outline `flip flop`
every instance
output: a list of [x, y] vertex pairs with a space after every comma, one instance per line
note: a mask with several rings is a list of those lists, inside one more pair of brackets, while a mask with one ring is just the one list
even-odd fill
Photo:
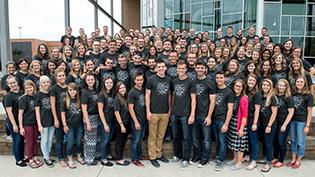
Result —
[[271, 170], [271, 166], [267, 164], [266, 165], [265, 164], [261, 170], [261, 172], [267, 173], [268, 172]]
[[33, 161], [29, 163], [29, 166], [33, 169], [39, 168], [38, 164], [34, 161]]
[[272, 167], [279, 168], [281, 167], [284, 166], [284, 163], [278, 162], [272, 165], [274, 166]]

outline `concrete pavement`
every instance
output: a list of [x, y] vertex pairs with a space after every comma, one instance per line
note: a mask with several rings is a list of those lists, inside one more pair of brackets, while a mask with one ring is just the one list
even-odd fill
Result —
[[213, 165], [208, 164], [207, 166], [201, 169], [196, 167], [195, 165], [191, 165], [186, 169], [180, 169], [180, 163], [171, 163], [167, 164], [161, 163], [161, 168], [156, 168], [151, 165], [149, 161], [144, 161], [145, 167], [143, 168], [139, 168], [131, 164], [127, 167], [122, 167], [114, 165], [113, 167], [104, 167], [100, 165], [92, 167], [82, 166], [78, 165], [77, 169], [61, 168], [57, 163], [54, 168], [49, 168], [45, 165], [37, 169], [32, 169], [28, 167], [23, 168], [15, 166], [13, 156], [6, 156], [2, 155], [0, 158], [0, 177], [82, 177], [152, 177], [221, 177], [225, 176], [242, 177], [277, 177], [281, 176], [286, 177], [313, 177], [315, 173], [315, 161], [307, 160], [303, 161], [301, 168], [296, 170], [285, 167], [278, 169], [273, 169], [268, 173], [264, 173], [260, 172], [261, 166], [251, 172], [244, 169], [237, 171], [230, 171], [226, 165], [221, 172], [216, 172]]

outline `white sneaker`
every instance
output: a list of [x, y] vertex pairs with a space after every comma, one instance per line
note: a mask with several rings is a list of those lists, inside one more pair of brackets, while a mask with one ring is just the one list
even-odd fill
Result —
[[171, 162], [173, 162], [174, 163], [179, 161], [180, 159], [178, 157], [174, 156], [173, 157], [171, 160]]
[[189, 164], [188, 161], [183, 161], [181, 167], [182, 169], [186, 169], [187, 168]]

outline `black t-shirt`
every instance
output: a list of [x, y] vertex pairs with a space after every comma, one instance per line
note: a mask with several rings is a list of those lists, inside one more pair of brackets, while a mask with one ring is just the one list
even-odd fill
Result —
[[297, 93], [292, 96], [294, 101], [294, 115], [292, 119], [293, 121], [297, 121], [306, 122], [307, 118], [307, 112], [308, 114], [307, 108], [309, 107], [313, 107], [313, 95], [309, 93], [307, 94], [306, 94]]
[[170, 64], [169, 57], [163, 53], [159, 53], [161, 54], [158, 54], [157, 59], [157, 61], [164, 61], [165, 64], [168, 65]]
[[79, 89], [83, 89], [85, 84], [84, 80], [83, 78], [82, 80], [80, 76], [75, 77], [69, 73], [66, 79], [65, 83], [67, 84], [72, 82], [76, 84]]
[[240, 79], [240, 75], [238, 74], [231, 74], [225, 77], [225, 85], [230, 88], [233, 89], [234, 83], [235, 80]]
[[124, 69], [123, 69], [118, 66], [117, 68], [116, 66], [116, 74], [117, 82], [120, 81], [122, 81], [125, 85], [128, 91], [130, 87], [130, 77], [128, 68]]
[[279, 122], [279, 125], [282, 125], [285, 121], [286, 118], [288, 114], [288, 109], [290, 108], [294, 108], [293, 98], [290, 96], [286, 98], [283, 94], [283, 96], [277, 96], [278, 102], [278, 110], [276, 119], [278, 124]]
[[201, 116], [206, 117], [208, 114], [208, 112], [210, 104], [210, 99], [209, 95], [211, 94], [215, 94], [215, 86], [213, 81], [211, 81], [209, 77], [204, 78], [206, 79], [200, 80], [197, 78], [195, 82], [196, 86], [196, 116]]
[[23, 110], [23, 127], [28, 126], [36, 125], [35, 108], [34, 96], [26, 95], [25, 95], [21, 97], [19, 104], [19, 110]]
[[112, 95], [112, 94], [109, 93], [107, 99], [104, 95], [103, 92], [100, 92], [98, 96], [98, 101], [99, 103], [103, 103], [103, 110], [106, 121], [106, 122], [111, 121], [115, 120], [114, 119], [114, 99]]
[[146, 118], [145, 100], [144, 92], [143, 88], [142, 90], [138, 90], [138, 89], [134, 87], [129, 91], [128, 95], [128, 99], [127, 100], [128, 104], [132, 104], [135, 106], [133, 107], [136, 115], [136, 118], [139, 120], [145, 120]]
[[155, 74], [156, 74], [156, 72], [151, 70], [152, 69], [150, 69], [146, 71], [145, 74], [145, 81], [149, 79], [148, 78]]
[[66, 107], [66, 102], [63, 103], [62, 112], [65, 112], [66, 122], [68, 127], [80, 127], [83, 123], [82, 114], [81, 105], [77, 108], [76, 100], [74, 99], [70, 99], [70, 106], [68, 110]]
[[103, 82], [106, 77], [111, 77], [113, 80], [115, 84], [116, 74], [114, 70], [102, 69], [101, 69], [99, 73], [99, 77], [100, 81], [99, 81], [103, 87]]
[[236, 96], [234, 97], [234, 101], [233, 110], [232, 117], [238, 117], [238, 110], [240, 102], [242, 96]]
[[24, 93], [22, 91], [17, 92], [19, 93], [16, 93], [9, 91], [7, 95], [4, 98], [4, 104], [5, 108], [10, 107], [12, 108], [12, 112], [14, 116], [14, 118], [17, 124], [18, 124], [18, 117], [19, 103], [23, 94]]
[[[313, 85], [313, 82], [310, 74], [306, 72], [305, 71], [305, 75], [307, 82], [307, 83], [309, 87]], [[295, 83], [297, 77], [301, 75], [293, 75], [291, 79], [290, 80], [290, 84], [292, 87]]]
[[196, 72], [194, 68], [188, 67], [188, 69], [186, 73], [186, 74], [188, 77], [189, 78], [193, 81], [195, 81], [197, 77], [197, 76]]
[[208, 70], [207, 77], [211, 79], [211, 80], [215, 80], [215, 74], [216, 74], [218, 70], [215, 68], [211, 70], [209, 68]]
[[246, 59], [240, 60], [238, 58], [239, 66], [239, 72], [242, 73], [245, 71], [247, 63], [248, 63], [249, 59], [248, 58], [244, 58]]
[[96, 54], [95, 54], [92, 52], [90, 52], [89, 55], [86, 55], [86, 60], [91, 59], [92, 59], [95, 65], [95, 67], [99, 67], [101, 60], [101, 54], [100, 53]]
[[172, 115], [181, 116], [189, 116], [191, 111], [191, 95], [192, 93], [196, 93], [196, 86], [193, 82], [193, 81], [188, 78], [181, 80], [177, 77], [172, 81], [172, 89], [174, 98], [173, 103]]
[[28, 74], [26, 78], [25, 79], [25, 80], [29, 80], [33, 81], [37, 88], [37, 90], [39, 90], [40, 84], [40, 79], [39, 81], [40, 77], [38, 77], [33, 74]]
[[40, 115], [41, 123], [43, 127], [49, 127], [54, 125], [53, 122], [53, 117], [51, 109], [50, 94], [50, 93], [37, 92], [34, 97], [35, 101], [35, 105], [36, 107], [39, 106], [40, 110]]
[[262, 103], [262, 96], [261, 92], [257, 91], [254, 95], [249, 95], [248, 100], [248, 123], [251, 124], [253, 123], [255, 114], [255, 105], [261, 105]]
[[171, 80], [170, 78], [166, 76], [162, 78], [155, 74], [149, 78], [146, 84], [146, 89], [151, 90], [150, 101], [150, 109], [151, 113], [161, 114], [164, 113], [168, 113], [169, 109], [169, 100], [170, 88]]
[[123, 123], [128, 124], [130, 120], [130, 115], [128, 110], [127, 103], [126, 104], [122, 104], [119, 99], [117, 95], [114, 99], [114, 111], [118, 111], [120, 115], [123, 122]]
[[266, 97], [262, 96], [262, 100], [260, 110], [260, 120], [262, 124], [262, 125], [267, 126], [270, 120], [272, 113], [272, 106], [278, 106], [278, 102], [276, 97], [274, 96], [271, 97], [271, 101], [269, 106], [266, 106]]
[[174, 65], [170, 65], [167, 70], [167, 74], [170, 78], [175, 79], [173, 78], [177, 77], [177, 65], [176, 64]]
[[278, 80], [283, 79], [287, 80], [288, 78], [288, 74], [287, 70], [281, 71], [280, 71], [274, 70], [276, 71], [272, 71], [272, 75], [271, 75], [274, 86], [278, 81]]
[[27, 78], [28, 73], [25, 74], [20, 72], [21, 71], [18, 71], [15, 76], [18, 82], [20, 89], [23, 90], [24, 88], [24, 83], [26, 76]]
[[56, 110], [57, 116], [59, 121], [61, 121], [61, 111], [62, 105], [65, 100], [67, 93], [67, 89], [65, 88], [60, 87], [57, 83], [56, 85], [52, 86], [51, 90], [50, 95], [51, 96], [55, 97], [56, 106]]
[[232, 91], [229, 87], [225, 87], [227, 88], [221, 89], [217, 88], [216, 91], [216, 101], [215, 105], [214, 114], [213, 115], [214, 119], [225, 120], [226, 118], [227, 113], [228, 109], [228, 104], [230, 103], [234, 103], [234, 95]]
[[117, 63], [117, 62], [119, 54], [116, 52], [115, 52], [112, 54], [111, 54], [107, 51], [103, 53], [102, 53], [100, 57], [100, 63], [104, 65], [105, 65], [105, 60], [109, 58], [113, 60], [114, 67]]
[[88, 115], [98, 115], [98, 104], [97, 106], [98, 100], [98, 96], [96, 91], [94, 90], [87, 89], [83, 89], [82, 92], [81, 100], [81, 104], [85, 104], [87, 105], [87, 109]]
[[137, 72], [142, 72], [140, 73], [145, 74], [146, 70], [147, 70], [147, 66], [143, 65], [145, 64], [136, 65], [133, 63], [129, 63], [129, 68], [128, 66], [129, 70], [129, 73], [132, 79], [131, 78], [132, 82], [135, 75]]

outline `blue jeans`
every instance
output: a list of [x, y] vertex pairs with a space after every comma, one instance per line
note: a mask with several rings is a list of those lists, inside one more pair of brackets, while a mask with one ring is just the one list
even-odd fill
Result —
[[41, 133], [41, 140], [40, 145], [43, 156], [43, 157], [45, 160], [49, 160], [50, 159], [50, 155], [52, 144], [53, 137], [55, 132], [55, 127], [53, 126], [49, 127], [44, 127], [42, 132]]
[[[183, 161], [189, 161], [191, 153], [192, 145], [191, 131], [192, 127], [191, 125], [188, 125], [188, 117], [184, 116], [178, 116], [172, 115], [171, 118], [171, 123], [173, 135], [173, 140], [174, 156], [181, 158], [181, 152], [183, 151]], [[182, 145], [181, 134], [183, 138], [183, 150], [182, 149]], [[182, 129], [182, 135], [181, 132], [180, 132]]]
[[99, 132], [101, 132], [100, 135], [101, 141], [100, 145], [101, 151], [100, 149], [101, 155], [101, 159], [104, 160], [105, 160], [108, 154], [108, 153], [110, 146], [110, 141], [113, 135], [114, 131], [114, 120], [110, 120], [106, 122], [110, 130], [109, 132], [106, 132], [102, 123], [101, 122], [101, 126], [99, 126]]
[[277, 125], [276, 126], [276, 122], [274, 122], [271, 128], [271, 132], [267, 134], [265, 132], [267, 125], [261, 125], [261, 132], [262, 142], [262, 146], [264, 150], [262, 150], [266, 153], [262, 155], [266, 156], [265, 157], [268, 164], [271, 164], [271, 162], [273, 158], [273, 153], [274, 149], [273, 144], [275, 134]]
[[215, 119], [212, 123], [213, 128], [214, 132], [217, 142], [217, 152], [216, 157], [217, 155], [217, 162], [222, 163], [224, 161], [227, 148], [227, 132], [223, 133], [222, 134], [221, 129], [225, 122], [225, 120], [221, 120]]
[[59, 127], [60, 128], [55, 128], [56, 144], [55, 143], [56, 153], [58, 160], [64, 160], [65, 156], [65, 154], [63, 146], [64, 141], [64, 137], [63, 124], [62, 126], [61, 121], [58, 122], [60, 122]]
[[131, 146], [131, 159], [132, 161], [139, 160], [142, 155], [142, 141], [145, 135], [146, 130], [147, 126], [147, 121], [145, 120], [138, 120], [141, 128], [140, 130], [136, 130], [134, 121], [132, 119], [131, 122], [132, 135]]
[[13, 131], [13, 127], [10, 121], [7, 118], [6, 125], [7, 129], [9, 130], [12, 136], [13, 143], [12, 148], [12, 149], [16, 162], [18, 162], [24, 159], [24, 137], [18, 133], [20, 132], [16, 133]]
[[209, 160], [211, 149], [211, 124], [210, 126], [206, 126], [204, 122], [205, 121], [205, 117], [201, 116], [196, 116], [195, 121], [193, 125], [192, 131], [193, 143], [194, 150], [193, 155], [194, 153], [194, 158], [201, 159], [207, 161]]
[[298, 157], [302, 157], [304, 156], [305, 148], [305, 142], [306, 136], [304, 133], [304, 129], [306, 125], [306, 122], [294, 121], [292, 121], [291, 124], [291, 150], [293, 154], [297, 154]]
[[280, 131], [283, 124], [279, 124], [281, 123], [277, 124], [277, 126], [274, 141], [274, 157], [276, 160], [277, 158], [279, 162], [283, 163], [284, 161], [285, 156], [287, 151], [287, 138], [290, 131], [290, 124], [288, 125], [287, 126], [285, 131], [283, 132]]
[[[68, 156], [72, 156], [74, 153], [79, 155], [80, 154], [81, 154], [82, 145], [81, 141], [83, 136], [83, 125], [82, 125], [78, 127], [67, 127], [69, 128], [69, 132], [67, 134], [67, 142], [66, 151]], [[74, 152], [72, 151], [74, 143], [76, 144], [76, 148]]]
[[258, 124], [257, 127], [256, 131], [252, 131], [252, 125], [254, 124], [250, 123], [252, 124], [248, 124], [248, 131], [249, 143], [249, 147], [251, 154], [251, 160], [256, 161], [257, 161], [258, 157], [259, 149], [258, 132], [259, 126]]

